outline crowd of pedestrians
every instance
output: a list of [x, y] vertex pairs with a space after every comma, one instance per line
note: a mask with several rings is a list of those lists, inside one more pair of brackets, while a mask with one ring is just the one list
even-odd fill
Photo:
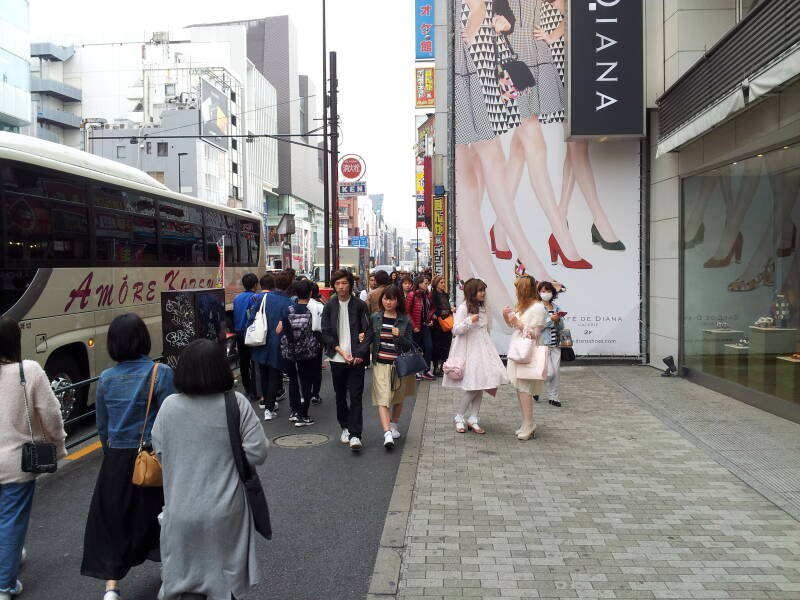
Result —
[[[442, 279], [423, 272], [415, 279], [379, 271], [371, 273], [367, 293], [357, 294], [354, 277], [347, 269], [332, 273], [333, 295], [323, 303], [318, 285], [289, 271], [242, 277], [243, 290], [234, 300], [233, 319], [244, 395], [233, 391], [235, 377], [220, 344], [210, 340], [195, 340], [184, 349], [175, 369], [152, 360], [150, 332], [136, 314], [118, 315], [109, 326], [106, 349], [116, 365], [102, 372], [96, 387], [96, 422], [103, 455], [86, 522], [81, 573], [104, 582], [103, 600], [121, 600], [121, 582], [132, 568], [148, 560], [162, 561], [161, 600], [226, 600], [244, 595], [260, 578], [255, 552], [255, 532], [265, 535], [250, 498], [253, 469], [267, 460], [268, 440], [254, 406], [262, 406], [264, 421], [274, 421], [287, 383], [291, 422], [298, 428], [315, 424], [310, 406], [319, 405], [323, 370], [330, 370], [341, 442], [357, 453], [364, 447], [363, 405], [366, 367], [372, 365], [371, 400], [378, 413], [384, 447], [390, 451], [401, 436], [398, 426], [406, 398], [416, 395], [416, 380], [443, 377], [443, 386], [462, 390], [455, 403], [455, 430], [486, 434], [479, 420], [484, 391], [492, 395], [506, 382], [515, 386], [522, 419], [516, 435], [519, 440], [530, 440], [537, 430], [533, 404], [541, 396], [560, 407], [558, 377], [564, 313], [555, 302], [558, 292], [553, 285], [524, 275], [516, 280], [517, 306], [502, 309], [504, 321], [514, 331], [505, 366], [490, 336], [492, 311], [488, 308], [486, 283], [470, 278], [463, 286], [464, 301], [453, 308]], [[35, 361], [21, 361], [20, 325], [8, 317], [0, 317], [0, 388], [3, 392], [0, 414], [0, 600], [8, 600], [24, 591], [19, 575], [37, 473], [20, 469], [20, 454], [38, 440], [53, 448], [54, 460], [65, 456], [65, 433], [58, 402], [41, 367]], [[266, 332], [259, 344], [247, 335], [260, 313], [266, 317]], [[419, 371], [400, 369], [409, 355], [417, 355]]]

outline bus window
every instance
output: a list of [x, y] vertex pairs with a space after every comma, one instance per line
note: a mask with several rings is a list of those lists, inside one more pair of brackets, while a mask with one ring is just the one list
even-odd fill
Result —
[[217, 243], [224, 237], [225, 265], [230, 266], [235, 265], [237, 260], [236, 253], [236, 246], [235, 242], [236, 236], [235, 232], [217, 230], [206, 228], [205, 231], [206, 253], [206, 260], [208, 264], [214, 265], [218, 265], [219, 261], [219, 254], [217, 248]]
[[112, 186], [93, 186], [93, 200], [95, 208], [102, 208], [118, 210], [140, 215], [149, 216], [155, 216], [155, 200], [138, 192], [134, 191], [123, 190]]
[[86, 185], [83, 179], [66, 174], [52, 171], [32, 166], [9, 163], [9, 166], [5, 167], [0, 171], [3, 187], [10, 191], [50, 198], [75, 203], [86, 204]]
[[257, 222], [253, 221], [240, 220], [239, 249], [239, 264], [250, 266], [254, 266], [258, 264], [258, 251], [259, 247], [258, 232], [259, 226]]
[[5, 201], [5, 212], [9, 261], [45, 261], [72, 262], [89, 260], [88, 218], [86, 209], [62, 202], [40, 199], [7, 193]]
[[193, 223], [198, 225], [202, 225], [202, 214], [201, 209], [190, 205], [161, 198], [159, 200], [159, 213], [161, 217], [175, 221], [179, 221]]
[[98, 261], [110, 261], [126, 264], [145, 264], [157, 261], [158, 257], [158, 251], [155, 219], [105, 211], [95, 211], [95, 218], [96, 257]]
[[160, 239], [161, 243], [162, 261], [171, 264], [203, 264], [203, 244], [202, 229], [189, 223], [184, 223], [162, 220]]

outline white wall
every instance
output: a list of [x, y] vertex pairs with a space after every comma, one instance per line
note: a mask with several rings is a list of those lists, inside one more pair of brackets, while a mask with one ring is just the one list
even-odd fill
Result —
[[[263, 212], [264, 208], [263, 190], [273, 190], [278, 184], [278, 167], [277, 140], [268, 138], [256, 138], [251, 144], [240, 140], [240, 148], [245, 153], [246, 185], [246, 207], [257, 212]], [[245, 110], [241, 116], [243, 125], [240, 129], [242, 133], [262, 133], [273, 134], [277, 133], [277, 97], [275, 89], [252, 63], [248, 61]]]

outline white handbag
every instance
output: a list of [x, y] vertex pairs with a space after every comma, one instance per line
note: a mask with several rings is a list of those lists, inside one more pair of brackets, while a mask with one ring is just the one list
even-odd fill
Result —
[[251, 325], [247, 329], [245, 335], [245, 345], [256, 347], [266, 345], [268, 326], [265, 312], [266, 296], [263, 296], [260, 306]]
[[507, 357], [516, 363], [530, 363], [533, 353], [534, 342], [527, 327], [521, 333], [519, 330], [515, 331], [509, 346]]

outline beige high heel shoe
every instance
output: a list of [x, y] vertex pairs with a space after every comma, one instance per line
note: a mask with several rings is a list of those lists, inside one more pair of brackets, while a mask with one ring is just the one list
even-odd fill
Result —
[[535, 437], [535, 433], [538, 427], [534, 423], [532, 427], [529, 431], [522, 430], [522, 429], [518, 432], [516, 437], [520, 441], [526, 441], [531, 439]]

